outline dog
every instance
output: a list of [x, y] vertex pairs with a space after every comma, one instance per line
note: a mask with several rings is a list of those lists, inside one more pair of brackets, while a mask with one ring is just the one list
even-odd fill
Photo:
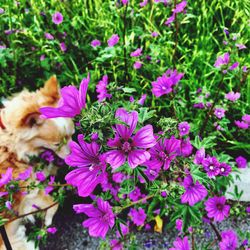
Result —
[[[70, 153], [67, 144], [62, 145], [62, 141], [69, 142], [74, 131], [74, 125], [72, 120], [68, 118], [64, 118], [42, 119], [39, 110], [40, 108], [46, 106], [57, 106], [60, 96], [60, 90], [58, 82], [55, 76], [52, 76], [44, 85], [42, 88], [34, 92], [30, 92], [26, 90], [11, 97], [3, 102], [4, 106], [0, 111], [0, 175], [5, 174], [10, 166], [13, 170], [12, 174], [13, 178], [17, 178], [20, 173], [22, 173], [30, 167], [28, 163], [31, 156], [37, 156], [45, 149], [53, 150], [57, 155], [63, 158]], [[33, 204], [42, 209], [50, 206], [55, 203], [50, 195], [47, 195], [41, 190], [36, 189], [24, 194], [25, 190], [21, 190], [14, 195], [14, 204], [12, 204], [13, 209], [19, 216], [37, 210]], [[4, 225], [13, 250], [32, 250], [36, 248], [33, 241], [28, 242], [25, 234], [25, 228], [22, 217]], [[44, 222], [46, 226], [50, 225], [58, 206], [56, 205], [46, 211]], [[2, 240], [0, 237], [0, 250], [6, 249]], [[9, 213], [0, 215], [4, 218], [11, 219]], [[29, 180], [19, 184], [22, 186], [27, 186]], [[29, 220], [34, 221], [33, 215], [29, 215]], [[35, 181], [34, 173], [32, 173], [31, 180]], [[5, 192], [4, 187], [0, 187], [0, 191]]]

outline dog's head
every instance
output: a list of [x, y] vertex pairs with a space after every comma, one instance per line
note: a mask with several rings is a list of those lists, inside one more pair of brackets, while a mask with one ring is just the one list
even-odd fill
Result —
[[16, 152], [18, 159], [28, 160], [28, 156], [37, 155], [46, 148], [46, 149], [50, 149], [57, 153], [60, 157], [64, 158], [69, 152], [67, 144], [74, 132], [74, 126], [72, 120], [68, 118], [62, 118], [44, 119], [40, 117], [39, 109], [44, 106], [56, 106], [60, 97], [60, 89], [56, 77], [53, 76], [45, 83], [44, 87], [34, 92], [29, 92], [25, 90], [4, 102], [5, 107], [1, 111], [1, 120], [4, 128], [0, 129], [0, 146], [5, 146], [15, 154]]

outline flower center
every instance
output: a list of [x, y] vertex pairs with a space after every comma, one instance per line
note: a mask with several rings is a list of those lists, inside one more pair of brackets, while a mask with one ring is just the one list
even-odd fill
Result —
[[107, 213], [103, 215], [102, 218], [104, 222], [109, 222], [110, 218], [109, 214]]
[[214, 166], [213, 168], [212, 164], [209, 168], [210, 170], [214, 170]]
[[222, 205], [224, 204], [219, 204], [221, 203], [217, 204], [216, 205], [216, 206], [219, 211], [222, 211], [224, 206]]
[[159, 155], [160, 160], [164, 160], [162, 161], [166, 160], [167, 156], [164, 151], [161, 151], [159, 154]]
[[128, 142], [124, 142], [122, 145], [122, 150], [127, 153], [131, 151], [132, 149], [131, 144]]
[[226, 170], [223, 168], [221, 168], [221, 172], [224, 172]]
[[152, 170], [149, 171], [152, 176], [155, 176], [156, 175], [156, 171]]
[[162, 90], [166, 90], [166, 87], [164, 86], [162, 86]]

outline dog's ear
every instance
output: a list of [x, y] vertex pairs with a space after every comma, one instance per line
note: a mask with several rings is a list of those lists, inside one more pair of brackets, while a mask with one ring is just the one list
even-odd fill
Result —
[[46, 96], [52, 98], [52, 100], [56, 101], [57, 100], [60, 98], [59, 87], [59, 85], [57, 79], [55, 75], [53, 75], [46, 81], [44, 87], [40, 89], [41, 93]]
[[45, 120], [40, 117], [42, 115], [38, 112], [31, 112], [33, 113], [29, 113], [24, 116], [21, 120], [19, 125], [23, 127], [25, 126], [26, 127], [30, 127], [30, 128], [34, 126], [38, 126], [42, 124], [44, 121]]

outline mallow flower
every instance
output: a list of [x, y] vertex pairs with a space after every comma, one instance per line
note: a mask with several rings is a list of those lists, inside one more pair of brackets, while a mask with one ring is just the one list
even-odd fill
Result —
[[229, 53], [227, 53], [223, 54], [224, 55], [218, 57], [216, 60], [215, 65], [214, 63], [214, 67], [219, 68], [223, 65], [225, 65], [229, 64], [230, 58], [230, 57]]
[[62, 88], [61, 91], [61, 97], [58, 104], [58, 107], [44, 107], [40, 108], [40, 112], [41, 112], [43, 118], [47, 118], [64, 117], [72, 118], [80, 114], [82, 109], [86, 107], [86, 95], [88, 86], [90, 79], [89, 75], [88, 73], [88, 77], [83, 79], [80, 84], [79, 91], [78, 90], [75, 86], [67, 86]]
[[71, 154], [65, 158], [65, 162], [69, 165], [77, 168], [66, 175], [65, 180], [70, 184], [77, 187], [79, 196], [86, 197], [90, 195], [98, 184], [102, 182], [104, 178], [103, 176], [105, 172], [105, 164], [102, 159], [102, 155], [99, 154], [100, 146], [96, 142], [86, 143], [84, 140], [83, 135], [79, 135], [78, 140], [79, 144], [73, 141], [69, 145], [71, 150]]
[[134, 134], [137, 125], [138, 119], [138, 113], [135, 111], [128, 113], [124, 108], [119, 108], [116, 112], [116, 117], [127, 125], [120, 124], [116, 124], [116, 128], [113, 128], [115, 132], [115, 139], [108, 139], [107, 145], [113, 149], [105, 153], [106, 162], [110, 164], [113, 169], [115, 169], [123, 165], [127, 159], [130, 167], [134, 168], [150, 159], [150, 153], [146, 150], [152, 147], [156, 144], [156, 140], [154, 136], [153, 129], [152, 125], [146, 125], [140, 129]]
[[221, 235], [222, 239], [219, 244], [220, 250], [233, 250], [237, 249], [238, 245], [238, 241], [237, 234], [232, 230], [227, 230], [229, 231], [225, 231], [221, 232]]
[[182, 240], [179, 236], [174, 242], [173, 245], [174, 247], [168, 249], [171, 250], [190, 250], [189, 242], [188, 241], [188, 237], [186, 235]]
[[96, 237], [100, 237], [104, 239], [109, 229], [113, 227], [115, 223], [115, 215], [112, 210], [112, 208], [109, 203], [108, 201], [104, 201], [102, 198], [98, 198], [96, 202], [96, 207], [92, 204], [77, 204], [73, 206], [73, 210], [74, 209], [76, 213], [82, 213], [86, 214], [89, 218], [87, 220], [83, 221], [82, 226], [89, 229], [89, 232], [90, 236]]

